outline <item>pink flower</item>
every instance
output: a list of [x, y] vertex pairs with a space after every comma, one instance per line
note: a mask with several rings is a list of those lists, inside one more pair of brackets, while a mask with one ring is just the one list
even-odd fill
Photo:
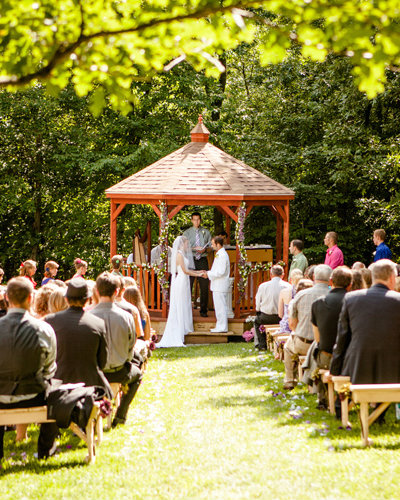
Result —
[[157, 342], [158, 338], [157, 334], [153, 334], [151, 337], [151, 341], [153, 342]]
[[265, 326], [264, 325], [260, 325], [259, 330], [261, 333], [265, 333]]
[[247, 341], [245, 342], [250, 342], [254, 337], [254, 332], [252, 328], [250, 331], [245, 331], [242, 336]]
[[151, 351], [155, 350], [156, 346], [154, 341], [151, 341], [149, 344], [149, 348]]

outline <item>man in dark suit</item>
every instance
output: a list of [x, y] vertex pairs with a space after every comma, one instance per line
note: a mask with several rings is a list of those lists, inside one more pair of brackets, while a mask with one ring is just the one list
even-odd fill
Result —
[[[25, 408], [46, 405], [45, 394], [56, 371], [56, 338], [52, 327], [44, 322], [32, 317], [29, 313], [33, 295], [33, 285], [24, 277], [18, 277], [9, 281], [6, 294], [9, 306], [6, 316], [0, 319], [0, 409]], [[52, 423], [41, 424], [38, 445], [38, 458], [46, 458], [54, 452], [54, 439], [57, 431]], [[3, 458], [3, 446], [4, 426], [0, 426], [0, 458]]]
[[400, 383], [400, 293], [394, 291], [395, 281], [397, 273], [396, 266], [391, 260], [383, 259], [375, 263], [372, 268], [373, 286], [369, 289], [358, 290], [345, 295], [339, 320], [337, 340], [334, 348], [330, 371], [332, 375], [349, 375], [353, 384], [383, 383]]
[[60, 379], [65, 383], [77, 383], [82, 382], [87, 386], [100, 386], [105, 389], [108, 397], [112, 398], [111, 388], [102, 370], [107, 362], [107, 347], [105, 337], [106, 333], [104, 320], [90, 313], [83, 310], [89, 295], [88, 287], [86, 281], [79, 278], [74, 278], [69, 281], [66, 296], [69, 305], [68, 309], [57, 313], [48, 315], [45, 320], [54, 328], [57, 339], [57, 365], [56, 378]]

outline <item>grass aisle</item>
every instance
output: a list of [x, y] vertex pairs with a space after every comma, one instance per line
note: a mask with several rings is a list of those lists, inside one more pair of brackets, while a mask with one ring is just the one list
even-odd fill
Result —
[[353, 431], [337, 429], [340, 424], [327, 414], [315, 409], [316, 400], [301, 387], [286, 397], [281, 391], [284, 367], [269, 355], [257, 356], [248, 344], [229, 344], [212, 346], [195, 346], [182, 349], [157, 350], [150, 361], [144, 382], [131, 409], [127, 425], [106, 433], [94, 466], [81, 465], [86, 450], [81, 446], [75, 450], [77, 440], [67, 432], [60, 440], [60, 453], [43, 464], [32, 457], [38, 433], [30, 429], [31, 441], [11, 449], [14, 433], [7, 433], [6, 459], [2, 464], [0, 490], [1, 499], [144, 499], [302, 499], [392, 499], [400, 497], [398, 491], [400, 432], [392, 409], [388, 417], [390, 426], [372, 427], [371, 437], [376, 445], [371, 449], [362, 450], [356, 413], [351, 413]]

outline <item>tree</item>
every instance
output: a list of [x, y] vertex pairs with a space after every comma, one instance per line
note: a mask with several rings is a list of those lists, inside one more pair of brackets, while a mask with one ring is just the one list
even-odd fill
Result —
[[106, 0], [3, 0], [0, 21], [0, 84], [10, 89], [46, 80], [48, 91], [55, 94], [72, 82], [79, 96], [86, 96], [95, 88], [91, 100], [91, 110], [98, 115], [105, 105], [105, 96], [109, 95], [112, 107], [127, 113], [138, 99], [131, 82], [143, 80], [186, 59], [198, 70], [205, 68], [209, 76], [224, 70], [217, 56], [245, 41], [249, 42], [258, 34], [260, 42], [258, 54], [263, 64], [281, 62], [287, 55], [287, 50], [294, 44], [300, 45], [303, 56], [322, 62], [330, 52], [347, 56], [351, 62], [353, 73], [361, 91], [372, 97], [383, 91], [386, 79], [385, 70], [400, 63], [400, 30], [398, 0], [334, 0], [306, 0], [302, 3], [295, 0], [195, 0], [188, 2], [181, 0], [124, 1]]

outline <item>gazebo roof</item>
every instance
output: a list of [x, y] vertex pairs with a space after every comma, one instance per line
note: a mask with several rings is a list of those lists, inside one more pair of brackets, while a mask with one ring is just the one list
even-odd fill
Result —
[[106, 190], [106, 194], [108, 198], [133, 199], [137, 198], [166, 199], [179, 196], [191, 196], [195, 199], [204, 198], [264, 199], [294, 199], [294, 191], [277, 182], [211, 144], [207, 142], [209, 133], [200, 117], [199, 122], [192, 131], [192, 142], [186, 145]]

